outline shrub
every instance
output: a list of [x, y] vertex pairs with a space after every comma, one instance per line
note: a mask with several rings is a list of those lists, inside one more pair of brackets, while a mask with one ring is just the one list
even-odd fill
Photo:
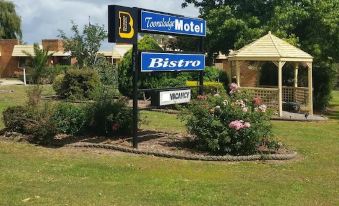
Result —
[[27, 94], [28, 100], [27, 104], [30, 106], [35, 106], [39, 104], [41, 100], [42, 89], [43, 88], [38, 85], [36, 85], [32, 87], [27, 90]]
[[[219, 94], [224, 94], [225, 92], [225, 90], [223, 84], [219, 82], [204, 82], [204, 94], [212, 94], [210, 95]], [[196, 87], [192, 89], [192, 95], [193, 97], [197, 97], [198, 92], [198, 88], [196, 86], [200, 85], [199, 84], [199, 82], [195, 81], [186, 81], [186, 86], [192, 87]]]
[[83, 131], [85, 126], [86, 126], [87, 120], [86, 110], [81, 106], [68, 103], [60, 103], [56, 108], [52, 115], [51, 120], [55, 125], [56, 126], [56, 130], [60, 133], [70, 134], [72, 135], [79, 134]]
[[56, 76], [53, 82], [53, 85], [52, 86], [54, 90], [57, 94], [61, 94], [62, 92], [62, 86], [63, 80], [65, 76], [64, 74], [60, 74]]
[[115, 99], [115, 94], [108, 91], [102, 91], [100, 95], [96, 97], [95, 102], [88, 105], [88, 114], [90, 118], [90, 122], [89, 126], [92, 131], [99, 135], [110, 136], [118, 134], [130, 134], [132, 131], [132, 109], [127, 106], [127, 101], [125, 98], [121, 98]]
[[100, 86], [100, 80], [98, 75], [96, 71], [92, 69], [70, 69], [65, 72], [65, 75], [62, 81], [60, 87], [57, 82], [54, 87], [55, 88], [57, 93], [61, 98], [65, 98], [73, 100], [79, 99], [81, 100], [86, 99], [90, 99], [92, 98], [92, 94], [95, 89], [95, 88]]
[[94, 68], [98, 73], [100, 80], [103, 85], [111, 85], [117, 88], [118, 88], [118, 72], [116, 66], [107, 61], [105, 57], [98, 57], [98, 58], [95, 65], [94, 64]]
[[53, 108], [48, 104], [42, 105], [44, 106], [25, 107], [20, 106], [10, 107], [3, 112], [3, 117], [6, 128], [11, 131], [23, 133], [31, 136], [31, 141], [38, 144], [47, 145], [51, 144], [57, 131], [55, 126], [53, 122], [51, 121], [50, 117], [53, 112]]
[[54, 66], [48, 67], [44, 72], [43, 76], [44, 80], [44, 83], [53, 83], [57, 76], [63, 74], [71, 67], [67, 65], [56, 65]]
[[26, 129], [25, 130], [25, 126], [29, 118], [30, 120], [31, 116], [28, 112], [28, 108], [23, 106], [12, 106], [14, 107], [9, 107], [2, 113], [3, 117], [4, 124], [7, 130], [14, 132], [25, 133]]
[[261, 101], [258, 101], [256, 97], [252, 102], [250, 97], [232, 89], [231, 97], [223, 96], [198, 96], [198, 100], [192, 101], [187, 110], [185, 110], [181, 115], [182, 119], [186, 121], [186, 125], [189, 133], [195, 136], [194, 142], [198, 149], [221, 155], [227, 154], [242, 155], [254, 154], [257, 150], [258, 146], [264, 142], [269, 142], [271, 134], [270, 112], [266, 111], [266, 106], [261, 104]]
[[[204, 81], [209, 82], [221, 82], [225, 89], [226, 89], [228, 84], [229, 84], [229, 80], [227, 74], [224, 70], [219, 69], [215, 67], [207, 66], [204, 71]], [[199, 73], [197, 72], [191, 72], [189, 73], [182, 73], [181, 75], [185, 76], [189, 81], [198, 81], [199, 79]]]

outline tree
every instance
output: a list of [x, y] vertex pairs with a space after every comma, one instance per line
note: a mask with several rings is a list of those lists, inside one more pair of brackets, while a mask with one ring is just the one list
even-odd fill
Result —
[[65, 50], [70, 51], [74, 57], [76, 57], [78, 67], [81, 68], [86, 67], [93, 68], [97, 57], [97, 53], [100, 49], [101, 43], [107, 36], [107, 34], [103, 26], [89, 24], [84, 26], [82, 33], [80, 31], [78, 26], [73, 21], [72, 24], [71, 31], [73, 32], [73, 36], [69, 37], [66, 36], [65, 32], [59, 30], [60, 34], [58, 36], [64, 40], [64, 46]]
[[206, 41], [206, 48], [210, 56], [220, 51], [227, 54], [230, 49], [238, 49], [247, 44], [262, 36], [269, 31], [286, 40], [290, 43], [301, 48], [315, 57], [314, 62], [314, 105], [316, 109], [323, 109], [327, 106], [334, 76], [332, 66], [333, 62], [339, 62], [339, 21], [338, 15], [339, 11], [339, 4], [338, 0], [324, 0], [320, 1], [312, 0], [271, 0], [267, 1], [257, 0], [236, 1], [232, 0], [184, 0], [183, 7], [192, 4], [199, 8], [201, 16], [207, 20], [208, 31]]
[[22, 38], [21, 25], [21, 20], [19, 16], [17, 14], [15, 10], [15, 5], [11, 2], [3, 0], [0, 0], [0, 39], [20, 39]]
[[24, 51], [26, 55], [28, 55], [32, 60], [32, 65], [31, 63], [32, 71], [32, 79], [35, 84], [41, 84], [42, 82], [42, 77], [45, 72], [48, 65], [48, 60], [52, 57], [53, 53], [50, 53], [47, 48], [47, 50], [41, 49], [38, 44], [34, 44], [34, 55]]

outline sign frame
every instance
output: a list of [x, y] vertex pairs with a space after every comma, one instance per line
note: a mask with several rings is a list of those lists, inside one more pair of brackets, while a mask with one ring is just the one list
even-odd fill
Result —
[[[132, 139], [132, 143], [134, 148], [138, 148], [138, 109], [138, 96], [139, 92], [149, 90], [147, 91], [161, 90], [157, 89], [139, 89], [138, 86], [140, 70], [140, 64], [139, 60], [140, 58], [139, 54], [137, 41], [139, 32], [146, 33], [151, 33], [168, 35], [179, 36], [188, 36], [195, 37], [199, 39], [199, 54], [204, 53], [203, 44], [204, 46], [204, 38], [206, 35], [206, 29], [207, 27], [205, 19], [197, 18], [185, 17], [185, 16], [156, 11], [133, 7], [125, 7], [117, 5], [108, 5], [108, 42], [119, 43], [127, 43], [133, 45], [132, 56], [132, 66], [133, 74], [132, 78], [133, 88], [133, 122]], [[141, 12], [142, 10], [155, 13], [162, 15], [172, 16], [178, 18], [191, 19], [202, 20], [204, 23], [204, 35], [194, 35], [182, 33], [174, 33], [155, 31], [141, 31], [140, 21], [141, 19]], [[117, 27], [116, 23], [119, 16], [117, 11], [125, 11], [129, 12], [130, 16], [134, 21], [132, 26], [135, 31], [131, 38], [127, 38], [130, 36], [119, 36], [120, 18], [119, 21], [119, 26]], [[203, 82], [204, 70], [182, 70], [179, 72], [199, 72], [199, 95], [203, 95]], [[180, 88], [170, 88], [167, 90], [180, 90]], [[184, 52], [173, 52], [179, 54]], [[161, 71], [164, 72], [174, 72], [172, 71]], [[128, 29], [123, 28], [123, 32]], [[157, 51], [157, 53], [164, 53], [166, 52], [161, 52]], [[191, 28], [195, 27], [192, 23]], [[158, 70], [153, 72], [159, 72]], [[192, 89], [191, 91], [191, 97], [192, 95]], [[129, 18], [127, 14], [127, 19]]]

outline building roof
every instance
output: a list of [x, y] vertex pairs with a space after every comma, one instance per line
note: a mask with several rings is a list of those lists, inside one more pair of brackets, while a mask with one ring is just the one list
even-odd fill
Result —
[[[106, 57], [112, 57], [115, 59], [119, 59], [123, 58], [124, 54], [128, 52], [132, 47], [132, 45], [122, 44], [124, 45], [116, 44], [113, 49], [112, 51], [99, 51], [98, 54], [101, 54], [105, 56]], [[12, 54], [12, 56], [17, 57], [25, 57], [30, 56], [27, 54], [32, 54], [30, 55], [34, 56], [34, 46], [32, 45], [15, 45]], [[60, 57], [67, 56], [71, 56], [71, 54], [70, 52], [58, 51], [49, 51], [49, 53], [53, 53], [53, 56]], [[40, 46], [41, 49], [42, 47], [42, 45], [38, 45]]]
[[112, 51], [98, 51], [97, 54], [104, 55], [102, 56], [108, 57], [112, 57], [113, 54]]
[[313, 62], [313, 57], [309, 54], [294, 46], [279, 38], [275, 36], [270, 32], [264, 36], [242, 48], [236, 51], [230, 53], [229, 58], [231, 60], [239, 60], [260, 61], [290, 61], [309, 62]]
[[[28, 54], [35, 56], [34, 51], [34, 46], [32, 45], [15, 45], [12, 54], [12, 56], [19, 57], [25, 57], [29, 56]], [[60, 57], [66, 56], [70, 56], [70, 52], [58, 51], [49, 51], [49, 54], [53, 53], [52, 57], [53, 56]], [[40, 48], [42, 48], [42, 45], [39, 45]]]
[[[28, 54], [27, 56], [27, 53], [32, 55], [33, 57], [34, 55], [34, 46], [32, 45], [15, 45], [12, 53], [12, 56], [18, 57], [22, 57], [29, 56]], [[41, 48], [41, 45], [40, 46]]]
[[66, 57], [71, 56], [71, 52], [58, 51], [54, 52], [56, 51], [49, 51], [49, 53], [53, 53], [53, 56], [58, 57]]
[[113, 48], [113, 58], [119, 59], [124, 57], [122, 56], [126, 55], [124, 54], [127, 53], [133, 46], [134, 45], [122, 44], [116, 44]]

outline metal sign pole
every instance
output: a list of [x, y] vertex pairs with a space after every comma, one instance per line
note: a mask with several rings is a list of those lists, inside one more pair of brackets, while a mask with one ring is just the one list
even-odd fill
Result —
[[135, 44], [133, 44], [132, 58], [133, 76], [133, 146], [134, 148], [138, 148], [138, 65], [138, 46], [136, 42]]
[[[200, 71], [199, 74], [199, 95], [203, 95], [204, 93], [204, 89], [203, 87], [204, 81], [203, 77], [204, 79], [204, 71]], [[203, 52], [204, 54], [203, 44], [204, 39], [205, 38], [201, 37], [199, 43], [199, 52]]]

